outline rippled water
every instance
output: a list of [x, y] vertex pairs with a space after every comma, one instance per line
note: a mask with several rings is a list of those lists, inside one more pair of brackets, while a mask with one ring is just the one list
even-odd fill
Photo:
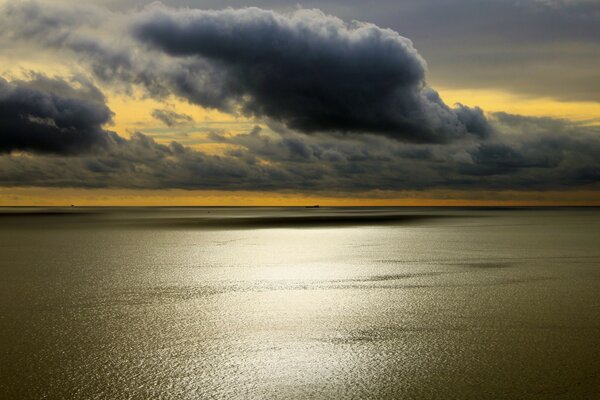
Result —
[[426, 208], [302, 209], [177, 208], [171, 209], [4, 209], [0, 210], [0, 399], [35, 399], [370, 398], [480, 399], [485, 398], [597, 398], [600, 391], [600, 209], [432, 209]]

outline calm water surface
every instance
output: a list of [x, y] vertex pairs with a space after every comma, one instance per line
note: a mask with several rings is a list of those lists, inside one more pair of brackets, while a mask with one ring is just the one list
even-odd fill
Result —
[[340, 209], [227, 208], [117, 209], [87, 208], [56, 209], [2, 208], [0, 216], [0, 399], [267, 399], [396, 398], [455, 399], [507, 398], [512, 399], [598, 399], [600, 391], [600, 209], [450, 209], [408, 208]]

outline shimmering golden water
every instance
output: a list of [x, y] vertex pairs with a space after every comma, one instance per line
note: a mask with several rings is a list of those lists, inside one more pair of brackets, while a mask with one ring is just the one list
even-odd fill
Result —
[[190, 209], [0, 209], [0, 399], [48, 399], [373, 398], [481, 399], [486, 398], [595, 399], [600, 391], [600, 210], [596, 209]]

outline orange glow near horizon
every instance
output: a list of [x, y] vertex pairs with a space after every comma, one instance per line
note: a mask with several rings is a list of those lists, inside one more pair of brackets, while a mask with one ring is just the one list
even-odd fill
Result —
[[321, 206], [537, 206], [558, 206], [563, 205], [600, 206], [600, 193], [592, 190], [582, 190], [567, 192], [549, 191], [545, 192], [491, 191], [448, 191], [436, 190], [420, 192], [376, 192], [361, 194], [356, 193], [312, 195], [297, 193], [285, 193], [234, 191], [142, 190], [116, 189], [18, 188], [0, 188], [0, 206], [68, 206], [72, 204], [78, 206], [307, 206], [317, 204]]

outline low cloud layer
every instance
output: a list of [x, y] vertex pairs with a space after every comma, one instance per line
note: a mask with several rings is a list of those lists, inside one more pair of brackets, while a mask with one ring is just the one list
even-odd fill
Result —
[[193, 121], [192, 117], [186, 114], [178, 113], [172, 110], [166, 109], [154, 109], [151, 114], [154, 118], [160, 121], [168, 127], [172, 127], [189, 123]]
[[600, 162], [597, 157], [600, 151], [600, 140], [588, 134], [568, 132], [579, 128], [565, 127], [563, 132], [528, 138], [506, 138], [490, 143], [473, 143], [467, 147], [436, 145], [406, 146], [382, 137], [363, 138], [359, 141], [297, 134], [275, 135], [258, 130], [231, 138], [220, 137], [221, 142], [236, 145], [223, 156], [208, 155], [177, 143], [161, 144], [144, 134], [136, 133], [129, 139], [122, 139], [97, 152], [70, 156], [66, 158], [49, 155], [34, 155], [14, 154], [0, 157], [0, 186], [73, 187], [77, 188], [198, 189], [279, 191], [288, 190], [313, 193], [357, 193], [373, 190], [479, 189], [494, 190], [565, 190], [571, 188], [600, 189]]
[[111, 113], [94, 86], [38, 76], [29, 81], [2, 81], [2, 104], [11, 104], [10, 112], [1, 115], [19, 129], [1, 132], [0, 137], [4, 152], [14, 152], [0, 157], [0, 185], [11, 186], [159, 189], [165, 188], [275, 191], [286, 190], [314, 192], [356, 192], [375, 190], [420, 190], [436, 188], [469, 189], [563, 189], [571, 187], [597, 188], [600, 181], [600, 128], [586, 128], [561, 120], [524, 117], [501, 113], [492, 115], [491, 121], [497, 134], [489, 138], [445, 144], [407, 144], [379, 135], [310, 135], [274, 126], [257, 126], [248, 133], [234, 136], [214, 132], [209, 140], [228, 147], [223, 155], [209, 155], [175, 142], [162, 144], [139, 132], [127, 139], [102, 129], [101, 123], [109, 121]]
[[16, 81], [8, 82], [0, 77], [0, 125], [2, 130], [0, 134], [0, 153], [9, 153], [15, 151], [23, 151], [39, 153], [74, 154], [91, 151], [96, 147], [103, 147], [118, 137], [114, 134], [106, 131], [101, 127], [111, 121], [112, 113], [105, 104], [103, 96], [95, 87], [85, 80], [78, 80], [75, 87], [60, 79], [50, 79], [40, 74], [29, 81]]

